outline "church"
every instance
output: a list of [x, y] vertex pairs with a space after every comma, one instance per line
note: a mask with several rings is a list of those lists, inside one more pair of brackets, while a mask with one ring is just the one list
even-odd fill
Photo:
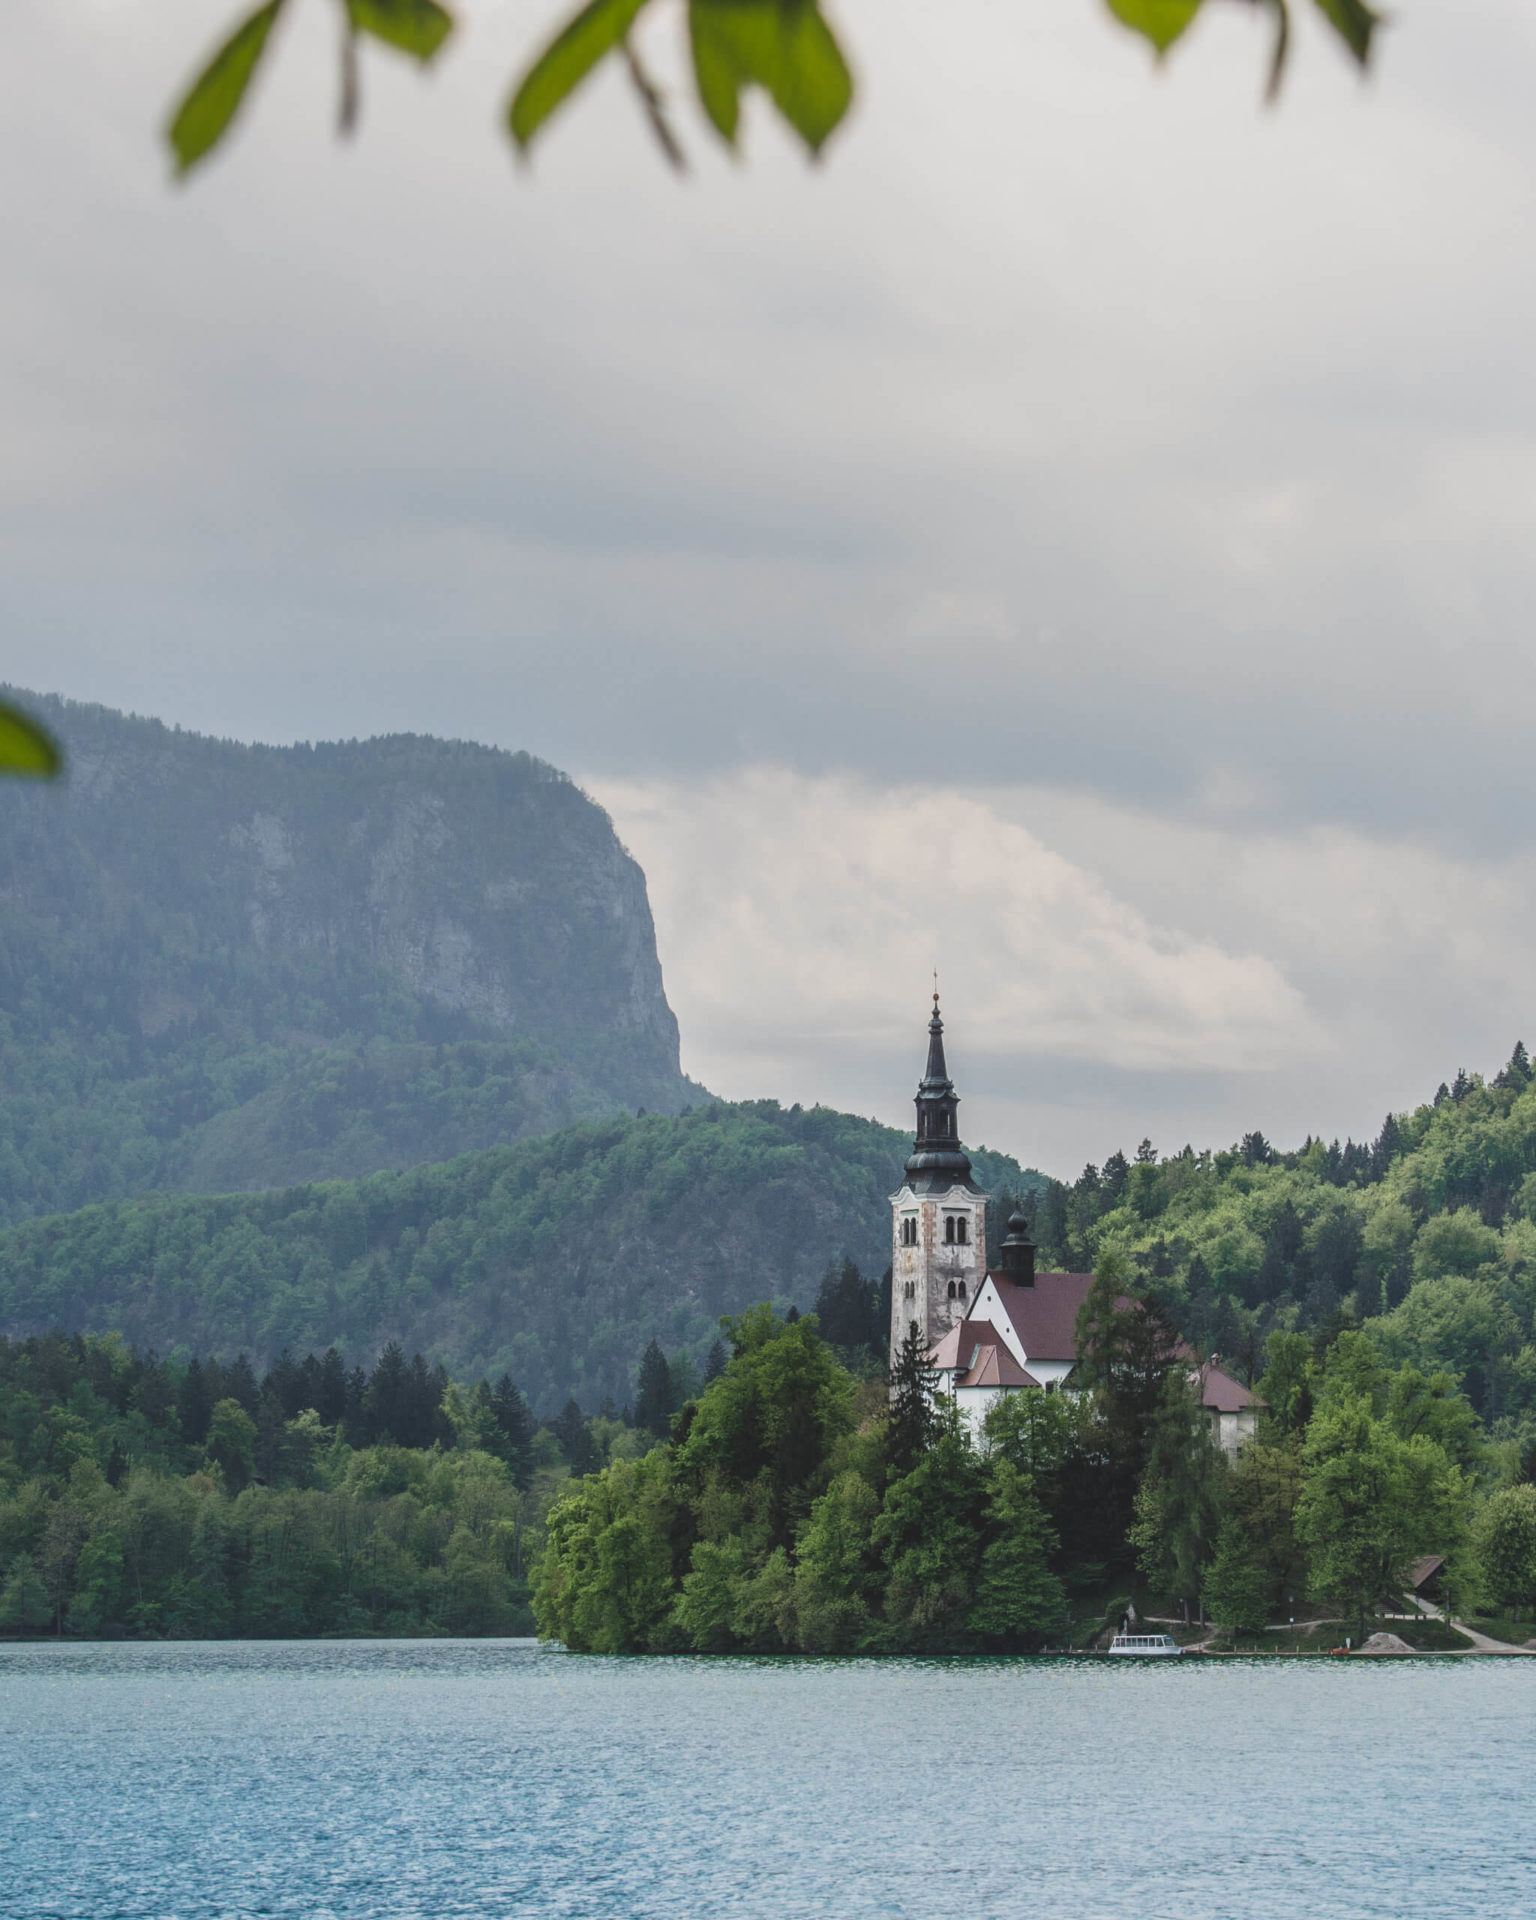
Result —
[[[1015, 1392], [1069, 1390], [1078, 1356], [1075, 1331], [1078, 1312], [1093, 1281], [1092, 1274], [1037, 1271], [1036, 1252], [1022, 1211], [1009, 1218], [997, 1270], [987, 1269], [986, 1195], [978, 1185], [958, 1134], [958, 1098], [947, 1070], [939, 1002], [935, 992], [925, 1071], [916, 1095], [917, 1131], [901, 1186], [891, 1198], [893, 1225], [890, 1349], [892, 1365], [914, 1321], [923, 1333], [941, 1394], [954, 1399], [974, 1434], [997, 1398]], [[1208, 1362], [1197, 1370], [1203, 1403], [1217, 1442], [1231, 1454], [1255, 1433], [1260, 1402], [1252, 1392]]]

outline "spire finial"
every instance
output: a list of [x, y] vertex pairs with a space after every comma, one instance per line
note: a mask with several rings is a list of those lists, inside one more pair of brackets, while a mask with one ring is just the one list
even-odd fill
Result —
[[939, 1009], [939, 994], [938, 975], [936, 967], [933, 970], [933, 995], [934, 1011], [937, 1016]]

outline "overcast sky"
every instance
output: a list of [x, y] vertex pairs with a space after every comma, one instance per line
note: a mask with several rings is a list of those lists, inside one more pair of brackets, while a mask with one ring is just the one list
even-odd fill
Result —
[[[362, 139], [333, 144], [332, 7], [301, 0], [234, 148], [184, 191], [169, 188], [153, 129], [234, 0], [9, 0], [1, 81], [0, 588], [9, 679], [245, 738], [284, 740], [416, 728], [527, 748], [567, 769], [605, 804], [647, 872], [687, 1069], [724, 1095], [825, 1101], [907, 1124], [931, 967], [940, 968], [966, 1134], [1065, 1175], [1121, 1146], [1368, 1132], [1464, 1064], [1492, 1070], [1533, 1019], [1532, 616], [1536, 570], [1536, 17], [1522, 0], [1404, 0], [1366, 86], [1306, 23], [1280, 111], [1258, 106], [1266, 42], [1249, 8], [1216, 6], [1161, 75], [1095, 0], [843, 0], [836, 13], [862, 81], [857, 118], [814, 170], [759, 110], [737, 167], [679, 113], [697, 166], [684, 183], [666, 172], [616, 77], [594, 84], [520, 176], [493, 126], [508, 76], [559, 0], [465, 0], [465, 32], [429, 78], [368, 59]], [[660, 3], [646, 45], [675, 77], [676, 12]]]

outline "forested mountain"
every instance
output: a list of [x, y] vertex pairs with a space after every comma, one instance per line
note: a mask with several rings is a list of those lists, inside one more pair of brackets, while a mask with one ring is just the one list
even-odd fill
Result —
[[[118, 1331], [139, 1344], [269, 1360], [285, 1347], [372, 1355], [392, 1337], [465, 1376], [509, 1372], [542, 1412], [574, 1395], [589, 1412], [608, 1396], [623, 1404], [649, 1339], [702, 1367], [723, 1315], [764, 1299], [808, 1309], [830, 1258], [847, 1256], [876, 1276], [889, 1262], [889, 1205], [910, 1140], [892, 1129], [826, 1109], [786, 1110], [769, 1101], [706, 1105], [677, 1116], [617, 1116], [444, 1163], [347, 1182], [217, 1197], [151, 1196], [19, 1224], [0, 1234], [0, 1332]], [[983, 1149], [973, 1155], [983, 1185], [1029, 1192], [1043, 1179]]]
[[1071, 1187], [1052, 1182], [1036, 1223], [1048, 1261], [1077, 1268], [1093, 1265], [1106, 1249], [1120, 1249], [1194, 1342], [1252, 1379], [1273, 1329], [1311, 1331], [1351, 1318], [1364, 1324], [1387, 1360], [1453, 1372], [1489, 1423], [1536, 1430], [1536, 1085], [1523, 1044], [1491, 1083], [1463, 1071], [1416, 1112], [1389, 1116], [1370, 1145], [1309, 1140], [1297, 1151], [1279, 1152], [1256, 1131], [1231, 1150], [1159, 1157], [1145, 1141], [1132, 1162], [1117, 1152], [1101, 1168], [1089, 1166]]
[[147, 1190], [255, 1189], [440, 1160], [626, 1107], [674, 1111], [700, 1095], [679, 1073], [677, 1026], [664, 994], [643, 874], [618, 841], [607, 816], [560, 773], [526, 755], [414, 736], [274, 749], [209, 739], [97, 707], [24, 695], [65, 744], [69, 773], [59, 786], [8, 788], [0, 828], [0, 1220], [55, 1211]]

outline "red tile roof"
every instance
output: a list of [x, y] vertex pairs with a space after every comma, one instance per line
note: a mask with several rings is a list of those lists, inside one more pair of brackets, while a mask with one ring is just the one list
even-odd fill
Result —
[[1006, 1273], [994, 1272], [987, 1274], [1012, 1322], [1028, 1361], [1074, 1361], [1078, 1358], [1075, 1331], [1077, 1315], [1095, 1277], [1089, 1273], [1039, 1272], [1033, 1287], [1018, 1286]]
[[969, 1364], [970, 1351], [978, 1344], [994, 1344], [998, 1338], [997, 1330], [987, 1321], [964, 1319], [949, 1331], [929, 1353], [931, 1365], [946, 1371]]
[[957, 1379], [956, 1386], [966, 1388], [1041, 1388], [1041, 1382], [1019, 1365], [1007, 1348], [995, 1336], [992, 1343], [979, 1347], [969, 1370]]

